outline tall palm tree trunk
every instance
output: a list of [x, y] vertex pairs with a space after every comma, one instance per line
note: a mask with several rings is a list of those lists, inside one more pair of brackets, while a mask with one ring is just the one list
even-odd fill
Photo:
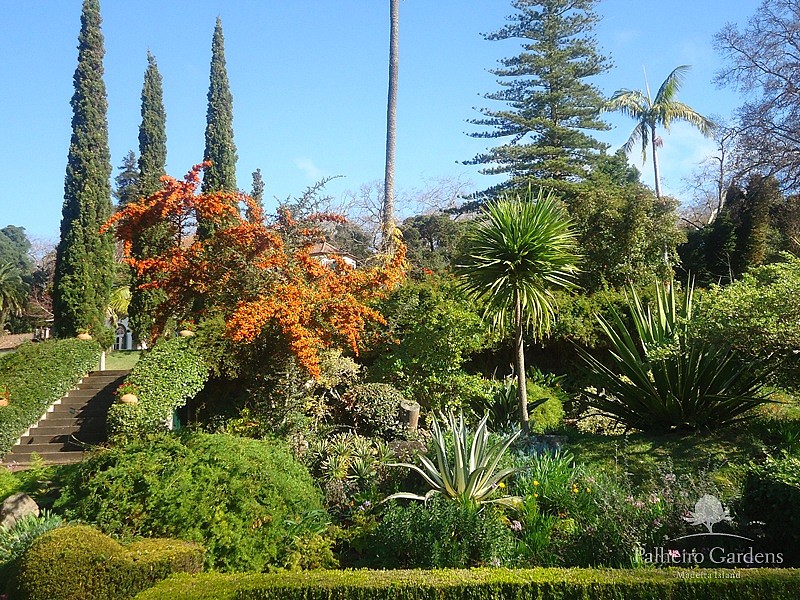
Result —
[[382, 211], [381, 236], [381, 248], [383, 252], [391, 252], [393, 248], [394, 208], [394, 183], [396, 132], [396, 114], [398, 79], [399, 63], [399, 8], [400, 0], [390, 0], [390, 41], [389, 64], [389, 81], [387, 111], [387, 127], [385, 172], [384, 195]]
[[529, 434], [529, 421], [526, 383], [524, 350], [523, 333], [523, 316], [521, 299], [519, 290], [515, 290], [514, 294], [515, 314], [514, 312], [516, 334], [515, 345], [515, 368], [517, 375], [517, 394], [520, 416], [520, 422], [522, 429], [525, 434]]
[[655, 191], [657, 199], [661, 199], [661, 190], [657, 148], [657, 141], [655, 125], [651, 125], [652, 160], [653, 160], [655, 183]]

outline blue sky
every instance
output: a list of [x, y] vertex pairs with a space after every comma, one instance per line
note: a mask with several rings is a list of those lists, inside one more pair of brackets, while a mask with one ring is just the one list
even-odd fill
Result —
[[[239, 188], [249, 189], [253, 170], [262, 169], [269, 206], [326, 176], [344, 176], [330, 183], [327, 191], [336, 196], [383, 177], [388, 41], [388, 0], [101, 0], [106, 51], [105, 74], [109, 105], [109, 131], [114, 173], [129, 149], [137, 149], [141, 87], [148, 49], [156, 56], [164, 81], [168, 142], [168, 173], [179, 177], [202, 158], [211, 38], [216, 16], [223, 19], [229, 77], [234, 98], [234, 129], [239, 158], [237, 169]], [[490, 186], [493, 180], [461, 162], [486, 149], [491, 141], [471, 138], [465, 133], [479, 130], [466, 121], [479, 115], [474, 108], [494, 104], [481, 96], [498, 88], [489, 71], [498, 59], [518, 53], [519, 41], [486, 42], [480, 34], [497, 30], [512, 11], [508, 0], [404, 0], [401, 5], [400, 73], [396, 183], [401, 192], [422, 189], [432, 180], [450, 178], [473, 182], [475, 190]], [[24, 226], [32, 238], [57, 241], [70, 132], [72, 80], [76, 62], [81, 0], [2, 0], [5, 33], [0, 39], [2, 69], [0, 169], [0, 223]], [[721, 62], [712, 47], [712, 36], [727, 22], [742, 23], [757, 10], [757, 0], [671, 0], [602, 0], [596, 9], [603, 18], [595, 33], [602, 51], [612, 59], [616, 67], [594, 81], [607, 95], [620, 88], [643, 89], [643, 67], [653, 88], [678, 64], [693, 65], [679, 97], [703, 114], [726, 116], [742, 101], [732, 90], [716, 88], [711, 81]], [[676, 125], [665, 138], [660, 160], [665, 191], [684, 198], [682, 180], [714, 146], [686, 126]], [[607, 116], [613, 130], [597, 135], [616, 149], [627, 139], [634, 122], [616, 114]], [[643, 170], [644, 181], [652, 185], [652, 167], [635, 152], [630, 160]]]

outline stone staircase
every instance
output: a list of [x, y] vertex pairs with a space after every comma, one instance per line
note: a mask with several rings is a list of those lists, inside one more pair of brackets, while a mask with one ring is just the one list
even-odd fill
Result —
[[76, 389], [71, 390], [51, 407], [50, 411], [24, 435], [2, 462], [16, 469], [23, 469], [32, 464], [34, 453], [40, 456], [46, 464], [64, 464], [80, 462], [86, 448], [106, 441], [106, 417], [108, 409], [114, 401], [114, 392], [127, 375], [128, 371], [95, 371], [84, 377]]

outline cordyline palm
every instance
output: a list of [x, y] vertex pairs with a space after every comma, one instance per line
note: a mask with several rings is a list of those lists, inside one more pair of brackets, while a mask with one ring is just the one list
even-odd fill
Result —
[[461, 286], [471, 296], [485, 299], [487, 303], [486, 313], [493, 315], [495, 325], [503, 327], [510, 312], [515, 330], [515, 363], [520, 420], [523, 431], [529, 431], [523, 340], [523, 330], [526, 322], [533, 326], [534, 333], [538, 335], [548, 330], [554, 316], [550, 287], [571, 288], [574, 284], [573, 277], [576, 272], [575, 235], [571, 228], [571, 222], [552, 195], [544, 196], [541, 189], [537, 197], [499, 199], [488, 205], [467, 235], [467, 251], [455, 269], [461, 278]]
[[656, 135], [656, 127], [661, 126], [668, 131], [672, 121], [685, 121], [696, 127], [705, 137], [712, 133], [714, 125], [712, 121], [698, 113], [689, 106], [677, 100], [677, 95], [690, 66], [683, 65], [674, 69], [661, 85], [655, 97], [651, 97], [649, 86], [646, 81], [646, 91], [621, 89], [614, 93], [607, 105], [607, 109], [620, 112], [633, 118], [638, 122], [623, 148], [627, 154], [641, 141], [643, 163], [646, 159], [648, 145], [652, 146], [652, 153], [655, 181], [655, 190], [657, 198], [661, 198], [661, 192], [657, 154], [657, 148], [662, 145], [662, 139]]

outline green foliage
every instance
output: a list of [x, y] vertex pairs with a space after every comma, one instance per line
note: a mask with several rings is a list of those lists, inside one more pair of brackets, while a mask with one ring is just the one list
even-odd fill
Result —
[[6, 386], [10, 395], [10, 406], [0, 407], [0, 456], [9, 452], [17, 439], [46, 412], [47, 408], [72, 388], [92, 369], [97, 367], [101, 349], [95, 342], [73, 339], [51, 340], [38, 343], [27, 343], [19, 347], [16, 352], [0, 359], [0, 386]]
[[176, 572], [198, 573], [203, 565], [203, 552], [201, 547], [190, 543], [164, 539], [141, 540], [126, 547], [88, 526], [76, 525], [58, 528], [39, 537], [25, 554], [20, 562], [15, 584], [14, 597], [23, 600], [66, 600], [78, 598], [89, 600], [117, 600], [133, 597], [137, 593]]
[[237, 158], [233, 132], [233, 99], [227, 73], [224, 49], [224, 39], [221, 19], [217, 17], [212, 43], [212, 52], [205, 141], [204, 159], [212, 162], [212, 166], [204, 171], [202, 189], [203, 193], [218, 191], [237, 192], [235, 168]]
[[547, 332], [555, 318], [550, 288], [570, 289], [573, 285], [578, 257], [575, 253], [575, 235], [571, 228], [572, 222], [551, 194], [546, 195], [540, 188], [538, 195], [497, 200], [488, 205], [481, 216], [467, 232], [465, 254], [460, 258], [456, 267], [462, 289], [471, 297], [487, 301], [485, 312], [493, 317], [496, 325], [503, 327], [510, 321], [516, 325], [523, 319], [539, 334]]
[[104, 41], [100, 26], [101, 22], [99, 0], [84, 0], [78, 46], [78, 63], [74, 77], [75, 91], [71, 101], [73, 111], [72, 132], [67, 164], [59, 243], [56, 250], [55, 275], [52, 294], [55, 332], [59, 337], [72, 337], [82, 328], [87, 328], [98, 340], [103, 329], [113, 276], [113, 246], [111, 233], [99, 234], [100, 227], [111, 215], [111, 168], [108, 136], [106, 91], [103, 76]]
[[468, 402], [471, 396], [487, 394], [485, 386], [464, 371], [463, 366], [470, 355], [490, 345], [492, 339], [488, 330], [472, 303], [466, 301], [450, 278], [402, 285], [379, 307], [388, 322], [383, 338], [389, 341], [377, 349], [381, 352], [369, 371], [369, 380], [390, 383], [425, 408], [433, 410], [459, 405], [460, 401]]
[[[466, 425], [462, 413], [457, 419], [451, 410], [447, 415], [440, 416], [447, 421], [447, 431], [443, 432], [436, 418], [430, 419], [433, 435], [432, 442], [436, 457], [436, 464], [424, 455], [417, 456], [423, 468], [407, 463], [391, 465], [409, 468], [420, 475], [431, 489], [423, 496], [405, 492], [396, 493], [386, 499], [401, 498], [426, 501], [436, 495], [442, 495], [449, 499], [471, 504], [497, 503], [514, 507], [520, 499], [507, 496], [491, 497], [505, 478], [515, 472], [516, 468], [498, 468], [505, 453], [518, 436], [518, 432], [492, 443], [486, 426], [488, 415], [481, 420], [473, 435]], [[447, 434], [453, 438], [452, 460], [448, 455], [448, 438]]]
[[167, 340], [162, 339], [148, 352], [143, 355], [126, 378], [124, 383], [137, 386], [138, 404], [115, 404], [110, 407], [108, 415], [108, 426], [110, 433], [115, 435], [138, 436], [163, 429], [167, 420], [171, 418], [174, 410], [184, 405], [188, 399], [193, 398], [203, 387], [208, 376], [208, 369], [203, 359], [190, 338], [176, 337]]
[[13, 570], [17, 562], [38, 537], [51, 530], [65, 525], [63, 518], [43, 510], [39, 516], [31, 514], [27, 515], [16, 522], [12, 528], [0, 527], [0, 581], [10, 579]]
[[786, 455], [779, 458], [767, 457], [763, 464], [755, 464], [751, 465], [746, 479], [741, 501], [742, 512], [749, 521], [761, 524], [763, 536], [761, 542], [764, 548], [772, 552], [783, 552], [787, 566], [800, 566], [800, 458]]
[[458, 252], [458, 246], [464, 231], [464, 222], [455, 222], [449, 214], [434, 213], [414, 216], [404, 220], [401, 226], [403, 240], [407, 247], [407, 257], [412, 267], [413, 271], [423, 275], [426, 270], [435, 273], [442, 273], [448, 269]]
[[356, 432], [366, 436], [379, 436], [386, 439], [394, 439], [402, 433], [404, 428], [400, 421], [400, 404], [404, 401], [404, 397], [397, 389], [390, 385], [379, 383], [367, 383], [354, 386], [348, 389], [342, 397], [343, 406]]
[[528, 398], [532, 400], [530, 404], [534, 407], [530, 412], [530, 432], [541, 434], [556, 429], [561, 425], [564, 417], [564, 410], [562, 400], [563, 392], [531, 381], [526, 382]]
[[770, 401], [762, 389], [765, 382], [765, 371], [757, 364], [743, 365], [735, 354], [724, 346], [714, 346], [691, 337], [687, 330], [692, 318], [693, 287], [689, 286], [681, 305], [677, 303], [673, 284], [668, 287], [657, 284], [655, 306], [646, 308], [632, 288], [630, 306], [636, 331], [632, 334], [617, 312], [612, 310], [613, 324], [598, 318], [611, 343], [610, 368], [586, 351], [579, 351], [598, 388], [586, 389], [590, 404], [627, 425], [641, 430], [664, 431], [675, 429], [707, 429], [731, 424], [746, 418], [749, 410]]
[[501, 29], [485, 36], [489, 40], [521, 40], [523, 50], [519, 55], [500, 60], [501, 67], [490, 71], [500, 78], [501, 91], [485, 95], [488, 99], [502, 102], [502, 109], [481, 109], [483, 117], [471, 122], [492, 129], [471, 135], [482, 138], [506, 138], [508, 142], [474, 158], [468, 163], [489, 165], [483, 172], [489, 174], [510, 174], [510, 182], [497, 187], [523, 189], [532, 183], [566, 189], [586, 176], [587, 168], [606, 146], [591, 136], [592, 131], [605, 130], [609, 126], [598, 117], [604, 102], [601, 92], [590, 80], [611, 68], [610, 62], [598, 52], [593, 33], [598, 18], [593, 9], [597, 0], [546, 0], [537, 3], [513, 2], [514, 12]]
[[94, 524], [107, 534], [124, 539], [132, 539], [138, 536], [163, 536], [201, 543], [206, 549], [206, 567], [230, 571], [261, 571], [269, 566], [282, 564], [293, 538], [304, 534], [304, 526], [291, 526], [289, 522], [304, 523], [305, 515], [321, 509], [321, 497], [307, 471], [295, 461], [282, 444], [223, 435], [193, 433], [180, 436], [164, 434], [99, 451], [66, 474], [61, 496], [54, 507], [70, 517]]
[[[490, 399], [479, 397], [472, 400], [470, 407], [475, 417], [479, 419], [488, 414], [487, 424], [492, 431], [499, 432], [507, 432], [512, 431], [519, 426], [519, 408], [517, 400], [517, 387], [513, 378], [507, 378], [504, 382], [494, 387], [494, 395]], [[563, 421], [564, 412], [559, 393], [555, 390], [531, 381], [526, 382], [530, 423], [530, 432], [541, 433], [555, 428]]]
[[581, 272], [578, 277], [580, 287], [590, 292], [597, 292], [605, 289], [633, 284], [653, 278], [668, 279], [672, 276], [672, 265], [677, 262], [676, 245], [685, 238], [677, 226], [676, 201], [668, 198], [659, 199], [636, 177], [626, 177], [617, 173], [618, 164], [628, 165], [623, 152], [612, 155], [602, 155], [595, 169], [589, 174], [587, 183], [561, 195], [574, 224], [581, 261]]
[[413, 502], [410, 506], [390, 505], [371, 537], [372, 561], [382, 568], [450, 568], [484, 566], [498, 566], [512, 563], [514, 558], [514, 537], [498, 510], [492, 507], [480, 509], [470, 503], [449, 501], [439, 498], [422, 505]]
[[[162, 78], [153, 55], [147, 52], [148, 65], [145, 72], [141, 98], [141, 121], [139, 129], [139, 152], [137, 193], [142, 197], [146, 197], [161, 189], [160, 178], [166, 174], [166, 114], [163, 102]], [[163, 291], [156, 289], [139, 289], [148, 281], [131, 272], [130, 286], [132, 294], [129, 310], [130, 324], [135, 339], [148, 341], [151, 336], [154, 323], [153, 315], [155, 307], [165, 300]], [[132, 244], [131, 253], [133, 257], [140, 259], [156, 256], [166, 251], [173, 241], [166, 224], [160, 223], [151, 226], [140, 232]]]
[[783, 261], [753, 269], [729, 286], [713, 286], [699, 298], [697, 314], [692, 323], [693, 334], [705, 340], [710, 344], [730, 346], [746, 359], [761, 361], [776, 367], [775, 380], [780, 386], [794, 389], [800, 379], [800, 359], [795, 352], [800, 346], [800, 307], [795, 299], [800, 288], [800, 259], [784, 253]]
[[654, 569], [605, 570], [601, 569], [513, 569], [493, 568], [463, 570], [325, 571], [298, 574], [234, 575], [208, 574], [174, 577], [139, 595], [136, 600], [174, 600], [178, 598], [191, 598], [195, 600], [265, 600], [275, 598], [286, 600], [319, 600], [332, 597], [365, 600], [393, 600], [399, 598], [413, 598], [417, 600], [480, 600], [488, 598], [556, 598], [560, 600], [617, 600], [621, 598], [628, 600], [716, 600], [723, 597], [727, 600], [749, 600], [753, 598], [769, 598], [773, 600], [794, 600], [800, 577], [796, 571], [785, 569], [737, 569], [735, 580], [728, 569], [703, 569], [703, 577], [696, 577], [696, 572]]

